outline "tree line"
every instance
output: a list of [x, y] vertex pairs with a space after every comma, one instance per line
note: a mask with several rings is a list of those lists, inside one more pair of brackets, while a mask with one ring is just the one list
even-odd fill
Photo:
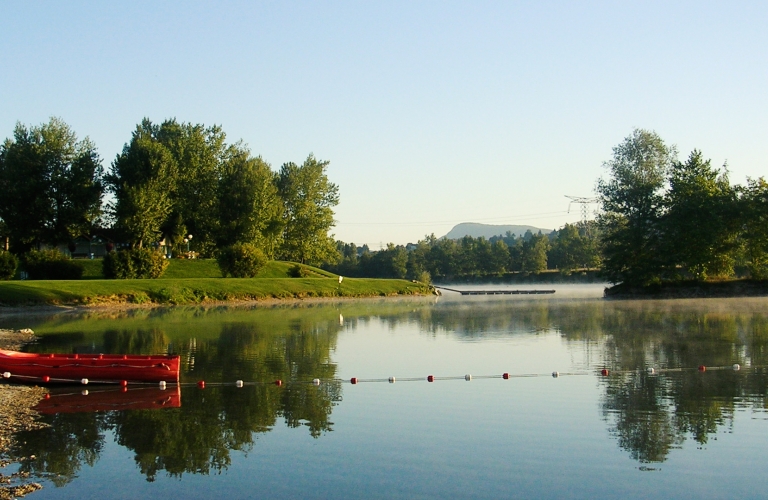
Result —
[[287, 161], [276, 171], [242, 142], [228, 143], [221, 127], [166, 120], [159, 124], [144, 119], [107, 169], [90, 139], [80, 140], [64, 121], [52, 117], [48, 123], [27, 128], [19, 123], [0, 149], [0, 232], [6, 248], [19, 255], [35, 248], [54, 247], [94, 233], [97, 228], [109, 228], [115, 237], [136, 249], [163, 243], [177, 249], [193, 235], [190, 248], [205, 258], [235, 244], [252, 244], [270, 258], [313, 264], [344, 275], [424, 280], [497, 275], [512, 272], [535, 273], [554, 268], [563, 272], [598, 267], [609, 282], [644, 286], [659, 282], [734, 277], [768, 278], [768, 184], [763, 178], [747, 180], [746, 185], [731, 185], [726, 165], [717, 169], [696, 149], [684, 160], [654, 132], [637, 129], [613, 149], [613, 157], [604, 164], [608, 175], [598, 180], [596, 189], [601, 207], [596, 221], [564, 226], [549, 234], [501, 235], [491, 238], [439, 239], [432, 235], [407, 246], [390, 244], [378, 251], [335, 240], [329, 235], [340, 194], [326, 174], [328, 163], [309, 155], [301, 165]]
[[594, 222], [574, 225], [567, 224], [559, 230], [547, 234], [527, 232], [519, 236], [509, 233], [489, 238], [466, 236], [458, 240], [427, 236], [416, 244], [402, 245], [388, 244], [386, 248], [372, 252], [367, 245], [359, 248], [353, 243], [336, 242], [339, 255], [338, 261], [323, 264], [325, 269], [342, 275], [390, 278], [404, 278], [427, 282], [433, 279], [448, 280], [457, 278], [498, 276], [511, 272], [536, 273], [555, 268], [567, 274], [578, 269], [594, 269], [600, 265], [600, 257]]
[[20, 254], [32, 249], [66, 244], [80, 237], [89, 237], [96, 229], [111, 228], [116, 237], [136, 248], [155, 246], [162, 241], [179, 249], [186, 236], [193, 235], [190, 248], [204, 257], [216, 255], [218, 249], [237, 243], [257, 245], [269, 258], [315, 263], [332, 258], [336, 246], [327, 231], [334, 225], [333, 209], [339, 202], [338, 187], [329, 181], [326, 173], [329, 163], [309, 155], [302, 164], [286, 162], [275, 172], [265, 160], [253, 154], [243, 142], [228, 143], [221, 127], [179, 122], [171, 118], [157, 125], [146, 118], [137, 125], [129, 140], [107, 169], [89, 138], [79, 140], [73, 130], [59, 118], [51, 118], [47, 124], [29, 127], [17, 123], [12, 137], [5, 140], [0, 149], [0, 229], [7, 250]]
[[684, 162], [678, 159], [676, 147], [667, 145], [655, 132], [637, 129], [614, 148], [612, 158], [604, 163], [608, 175], [598, 180], [596, 189], [600, 206], [596, 220], [563, 227], [547, 235], [530, 233], [517, 237], [509, 234], [488, 239], [467, 237], [458, 240], [436, 239], [433, 234], [414, 245], [398, 246], [391, 244], [377, 252], [337, 241], [340, 258], [325, 265], [330, 270], [346, 275], [417, 279], [446, 279], [500, 275], [510, 272], [537, 273], [551, 268], [567, 273], [579, 269], [599, 267], [602, 277], [612, 283], [633, 286], [646, 286], [664, 282], [734, 278], [768, 279], [768, 183], [764, 178], [748, 179], [746, 185], [731, 185], [727, 165], [716, 169], [700, 150], [693, 150]]

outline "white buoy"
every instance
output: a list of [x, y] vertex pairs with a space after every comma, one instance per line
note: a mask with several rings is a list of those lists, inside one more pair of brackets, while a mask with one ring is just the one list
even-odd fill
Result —
[[653, 375], [655, 373], [655, 369], [652, 367], [648, 367], [647, 370], [646, 370], [649, 375]]
[[558, 371], [553, 371], [552, 373], [552, 377], [554, 378], [558, 378], [560, 374], [559, 373]]
[[242, 388], [244, 384], [243, 380], [238, 380], [235, 382], [235, 386], [239, 388]]
[[396, 381], [396, 379], [393, 375], [392, 377], [388, 377], [390, 378], [388, 379], [389, 383], [395, 383]]
[[87, 389], [85, 389], [81, 391], [81, 395], [86, 396], [90, 393], [89, 392]]
[[160, 381], [158, 385], [161, 390], [165, 390], [167, 386], [166, 382], [164, 381]]
[[733, 364], [732, 369], [735, 371], [739, 371], [741, 367], [740, 366], [738, 363], [737, 364]]
[[321, 382], [320, 379], [316, 378], [314, 378], [312, 383], [316, 386], [319, 386]]
[[84, 379], [81, 379], [81, 384], [83, 385], [87, 385], [89, 382], [90, 381], [86, 378], [82, 378]]
[[7, 379], [11, 377], [11, 373], [6, 371], [7, 372], [3, 372], [2, 376]]
[[472, 379], [472, 378], [471, 374], [467, 374], [466, 376], [465, 374], [465, 380], [467, 381], [471, 381]]

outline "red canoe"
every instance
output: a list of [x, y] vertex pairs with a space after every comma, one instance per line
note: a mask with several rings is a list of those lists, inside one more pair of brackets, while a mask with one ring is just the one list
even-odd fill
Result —
[[179, 382], [179, 356], [155, 355], [59, 354], [39, 354], [0, 350], [0, 375], [7, 380], [26, 383], [105, 383], [136, 382]]

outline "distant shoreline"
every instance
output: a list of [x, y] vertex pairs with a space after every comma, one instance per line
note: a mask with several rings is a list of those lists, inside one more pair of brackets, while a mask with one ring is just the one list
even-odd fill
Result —
[[643, 287], [629, 286], [621, 284], [606, 288], [604, 296], [607, 299], [667, 299], [690, 298], [723, 298], [768, 296], [768, 280], [744, 280], [713, 281], [707, 282], [689, 281], [665, 283]]

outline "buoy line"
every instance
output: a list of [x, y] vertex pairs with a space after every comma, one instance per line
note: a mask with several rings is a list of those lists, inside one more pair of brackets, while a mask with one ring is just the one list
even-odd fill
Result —
[[[291, 381], [290, 384], [310, 384], [318, 386], [322, 383], [347, 383], [354, 385], [363, 383], [430, 382], [455, 380], [502, 379], [548, 377], [557, 378], [567, 376], [584, 376], [597, 374], [603, 377], [642, 373], [649, 375], [662, 375], [666, 373], [676, 373], [688, 371], [697, 371], [701, 373], [725, 370], [740, 371], [742, 367], [738, 363], [728, 366], [709, 366], [701, 365], [695, 368], [662, 368], [648, 367], [644, 370], [617, 370], [613, 371], [606, 368], [598, 370], [567, 372], [554, 371], [550, 373], [529, 373], [515, 374], [507, 372], [495, 375], [475, 375], [449, 376], [405, 377], [371, 378], [365, 379], [354, 377], [347, 379], [334, 378], [330, 379], [324, 379], [316, 378], [311, 381]], [[196, 382], [130, 382], [131, 386], [143, 386], [154, 385], [164, 389], [169, 386], [189, 387], [196, 386], [201, 389], [208, 387], [217, 387], [234, 386], [240, 388], [247, 386], [266, 385], [275, 385], [279, 387], [283, 385], [283, 381], [278, 379], [271, 381], [248, 381], [238, 380], [233, 383], [219, 382], [208, 383], [202, 379]], [[92, 384], [118, 384], [125, 390], [129, 384], [127, 380], [90, 380], [86, 378], [78, 379], [68, 379], [49, 377], [17, 376], [17, 378], [25, 378], [32, 382], [87, 385]], [[13, 375], [7, 371], [2, 374], [2, 378], [8, 379]], [[747, 368], [754, 370], [766, 368], [765, 366], [751, 366]]]

